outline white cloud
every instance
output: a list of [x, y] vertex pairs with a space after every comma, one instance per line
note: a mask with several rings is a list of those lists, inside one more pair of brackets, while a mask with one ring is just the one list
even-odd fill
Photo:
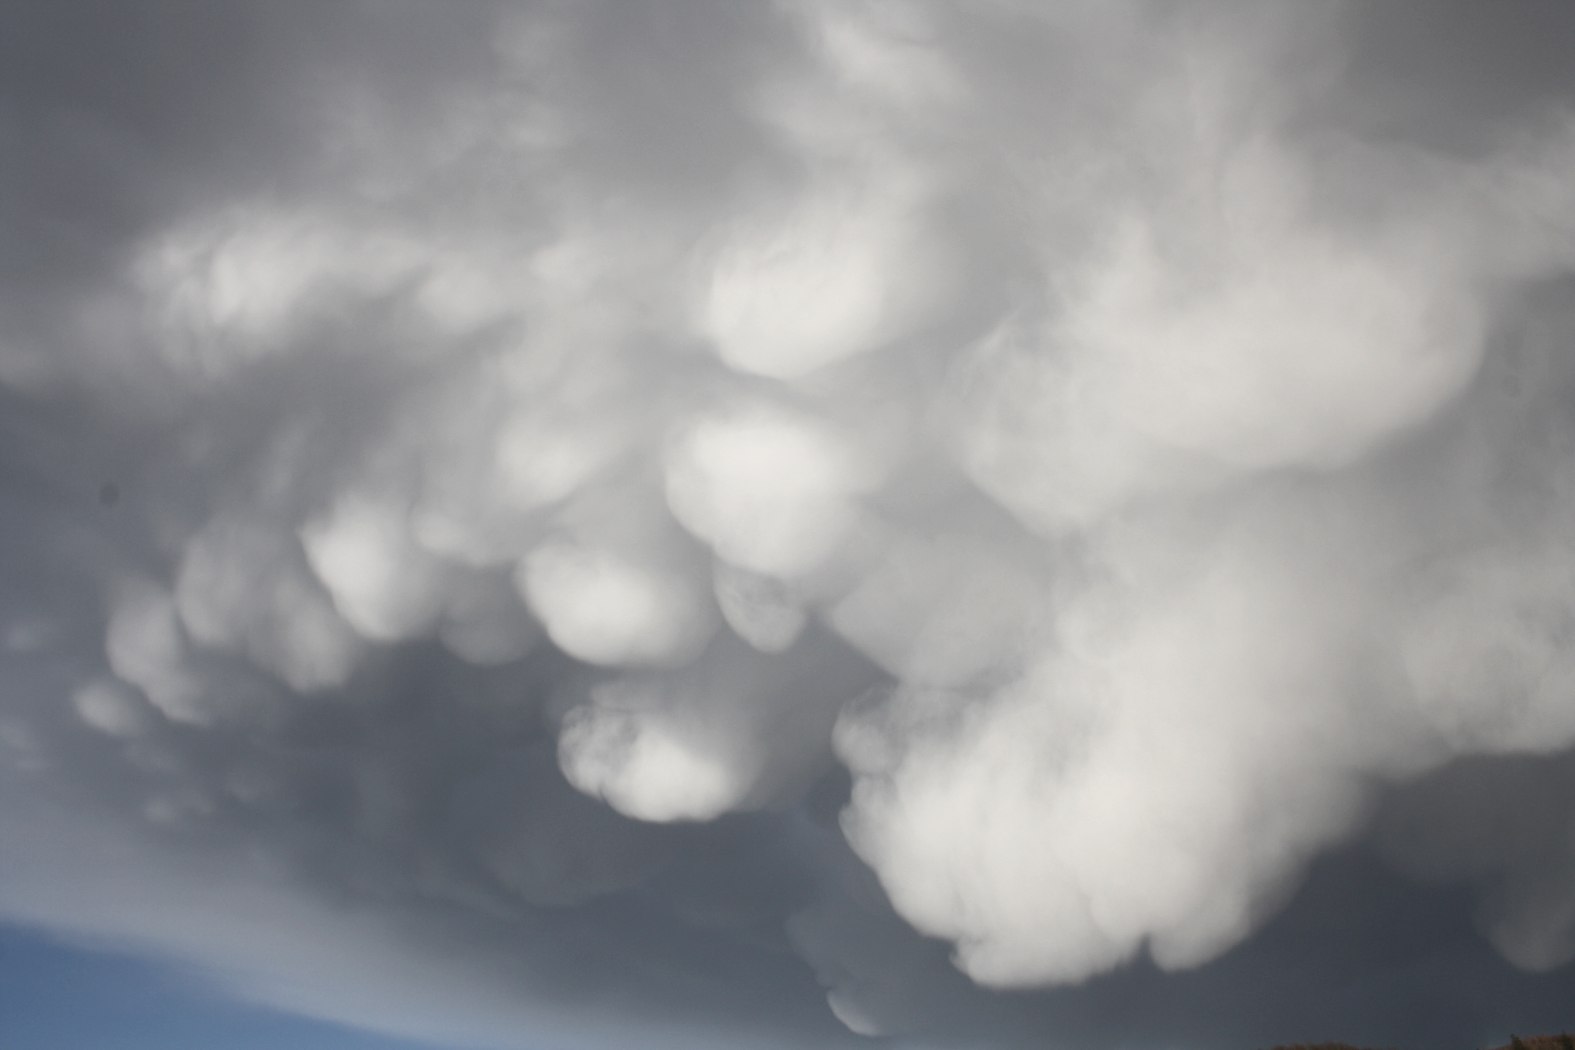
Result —
[[[1200, 966], [1254, 935], [1320, 855], [1357, 835], [1374, 800], [1475, 757], [1554, 762], [1575, 744], [1571, 449], [1568, 275], [1575, 262], [1567, 99], [1462, 154], [1384, 135], [1340, 109], [1345, 21], [1312, 12], [897, 2], [604, 8], [346, 15], [367, 32], [414, 18], [412, 35], [268, 92], [284, 139], [239, 165], [213, 145], [246, 137], [225, 118], [191, 149], [89, 134], [68, 119], [38, 146], [74, 177], [23, 179], [41, 201], [39, 277], [0, 286], [1, 431], [0, 778], [64, 795], [70, 844], [0, 890], [0, 911], [135, 938], [207, 959], [267, 956], [250, 980], [274, 1000], [364, 1021], [381, 987], [449, 992], [513, 1024], [511, 1000], [433, 975], [450, 947], [468, 976], [497, 961], [529, 988], [588, 988], [626, 950], [631, 999], [722, 1006], [706, 982], [766, 980], [730, 952], [791, 946], [851, 1030], [906, 1033], [940, 978], [894, 961], [920, 933], [945, 940], [965, 974], [987, 986], [1075, 985], [1146, 954], [1166, 970]], [[1573, 956], [1567, 828], [1518, 837], [1500, 865], [1422, 820], [1418, 869], [1481, 884], [1485, 933], [1516, 964], [1549, 969]], [[55, 892], [102, 823], [164, 922], [213, 850], [238, 859], [234, 886], [197, 901], [210, 917], [253, 899], [260, 911], [209, 931], [72, 908], [112, 891], [113, 870]], [[306, 961], [326, 897], [348, 901], [322, 974], [370, 969], [342, 1001], [277, 976]], [[796, 821], [833, 822], [843, 764], [852, 786], [840, 826], [876, 881], [855, 894], [828, 846], [797, 855]], [[83, 219], [72, 186], [99, 186], [86, 144], [122, 156], [126, 186]], [[443, 950], [402, 960], [387, 933], [431, 912], [450, 917]], [[670, 935], [695, 957], [674, 972], [657, 942]], [[0, 829], [35, 811], [0, 797]]]

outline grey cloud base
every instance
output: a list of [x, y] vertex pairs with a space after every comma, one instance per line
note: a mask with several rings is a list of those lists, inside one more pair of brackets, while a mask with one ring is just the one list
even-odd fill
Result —
[[0, 11], [0, 916], [197, 965], [233, 994], [362, 1026], [493, 1046], [703, 1043], [1234, 1047], [1323, 1039], [1463, 1047], [1575, 1022], [1575, 814], [1569, 806], [1575, 726], [1575, 358], [1575, 17], [1563, 5], [1383, 6], [773, 4], [8, 3]]

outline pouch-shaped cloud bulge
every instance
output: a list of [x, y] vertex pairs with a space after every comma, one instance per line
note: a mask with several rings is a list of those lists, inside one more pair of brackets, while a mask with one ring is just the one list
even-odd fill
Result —
[[519, 586], [555, 643], [570, 655], [592, 663], [633, 666], [648, 663], [681, 663], [692, 659], [711, 631], [709, 595], [695, 590], [692, 580], [674, 574], [662, 564], [635, 564], [614, 554], [567, 544], [542, 546], [526, 557], [519, 575]]
[[436, 596], [442, 588], [441, 565], [413, 542], [401, 527], [397, 514], [367, 501], [345, 500], [331, 511], [326, 520], [309, 524], [301, 537], [307, 558], [347, 620], [363, 635], [383, 642], [429, 633], [441, 609]]
[[713, 340], [724, 361], [744, 372], [789, 379], [878, 347], [922, 326], [936, 308], [938, 253], [916, 221], [917, 209], [904, 206], [901, 192], [878, 173], [843, 176], [846, 184], [809, 189], [808, 199], [784, 216], [744, 221], [722, 252], [703, 301], [701, 330]]
[[362, 646], [358, 637], [314, 580], [299, 547], [249, 519], [213, 518], [189, 544], [176, 577], [174, 600], [184, 631], [203, 645], [243, 653], [299, 691], [310, 692], [343, 684], [353, 670]]
[[[1330, 853], [1373, 850], [1407, 880], [1468, 886], [1482, 949], [1556, 980], [1574, 960], [1566, 764], [1575, 739], [1575, 494], [1571, 282], [1575, 277], [1575, 19], [1528, 1], [1487, 17], [1450, 9], [1173, 4], [663, 3], [55, 5], [26, 1], [0, 9], [0, 226], [0, 838], [29, 859], [0, 866], [0, 914], [222, 968], [239, 994], [374, 1027], [508, 1046], [587, 1040], [833, 1046], [873, 1034], [938, 1045], [1247, 1045], [1304, 1038], [1208, 1021], [1298, 974], [1280, 946], [1302, 935], [1327, 959], [1338, 929], [1276, 918], [1317, 904]], [[1329, 989], [1388, 986], [1401, 962], [1377, 948], [1310, 982], [1391, 1043], [1405, 1012]], [[1464, 947], [1442, 957], [1442, 987], [1495, 971]], [[1522, 1027], [1484, 1003], [1471, 1022]]]
[[113, 680], [100, 680], [86, 683], [72, 695], [72, 703], [84, 724], [101, 732], [115, 736], [133, 737], [139, 735], [149, 721], [143, 702], [136, 692]]
[[567, 780], [589, 794], [601, 796], [622, 813], [649, 821], [711, 820], [727, 812], [784, 803], [803, 793], [825, 770], [825, 743], [837, 711], [874, 681], [873, 667], [827, 639], [809, 638], [782, 655], [767, 655], [734, 641], [724, 641], [693, 667], [673, 673], [630, 676], [594, 687], [588, 702], [568, 710], [559, 738], [560, 757]]
[[668, 470], [667, 495], [674, 516], [694, 534], [709, 541], [722, 560], [764, 575], [790, 578], [808, 572], [848, 544], [855, 521], [856, 496], [872, 482], [861, 477], [860, 452], [810, 420], [796, 420], [784, 411], [768, 409], [736, 411], [731, 417], [698, 420], [675, 443]]

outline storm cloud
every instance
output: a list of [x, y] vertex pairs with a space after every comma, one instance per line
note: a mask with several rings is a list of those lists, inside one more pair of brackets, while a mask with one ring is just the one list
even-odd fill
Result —
[[1575, 10], [1565, 5], [882, 2], [466, 3], [0, 1], [0, 916], [188, 965], [230, 994], [374, 1029], [486, 1045], [856, 1046], [883, 1035], [907, 1045], [1227, 1048], [1331, 1038], [1468, 1047], [1575, 1020], [1575, 167]]

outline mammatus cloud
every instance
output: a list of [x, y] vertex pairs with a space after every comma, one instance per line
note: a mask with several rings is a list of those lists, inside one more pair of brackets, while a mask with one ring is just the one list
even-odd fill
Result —
[[[1551, 973], [1575, 960], [1575, 824], [1564, 804], [1575, 729], [1574, 413], [1575, 86], [1549, 39], [1575, 43], [1575, 21], [1527, 4], [1483, 14], [1346, 8], [798, 2], [753, 6], [687, 0], [657, 5], [262, 5], [128, 12], [11, 4], [0, 37], [96, 60], [8, 63], [0, 332], [0, 667], [0, 829], [28, 860], [0, 878], [0, 913], [221, 967], [245, 995], [366, 1025], [499, 1044], [589, 1041], [654, 1017], [672, 1038], [793, 1045], [886, 1034], [950, 1043], [1248, 1042], [1281, 1034], [1210, 1027], [1158, 991], [1195, 969], [1207, 1004], [1258, 993], [1231, 960], [1293, 939], [1279, 917], [1317, 864], [1369, 847], [1408, 879], [1480, 889], [1479, 931], [1515, 967]], [[1502, 74], [1490, 85], [1457, 76], [1441, 54], [1463, 39]], [[1431, 1022], [1354, 1003], [1376, 1032]], [[1486, 1005], [1466, 1022], [1510, 1025]]]

